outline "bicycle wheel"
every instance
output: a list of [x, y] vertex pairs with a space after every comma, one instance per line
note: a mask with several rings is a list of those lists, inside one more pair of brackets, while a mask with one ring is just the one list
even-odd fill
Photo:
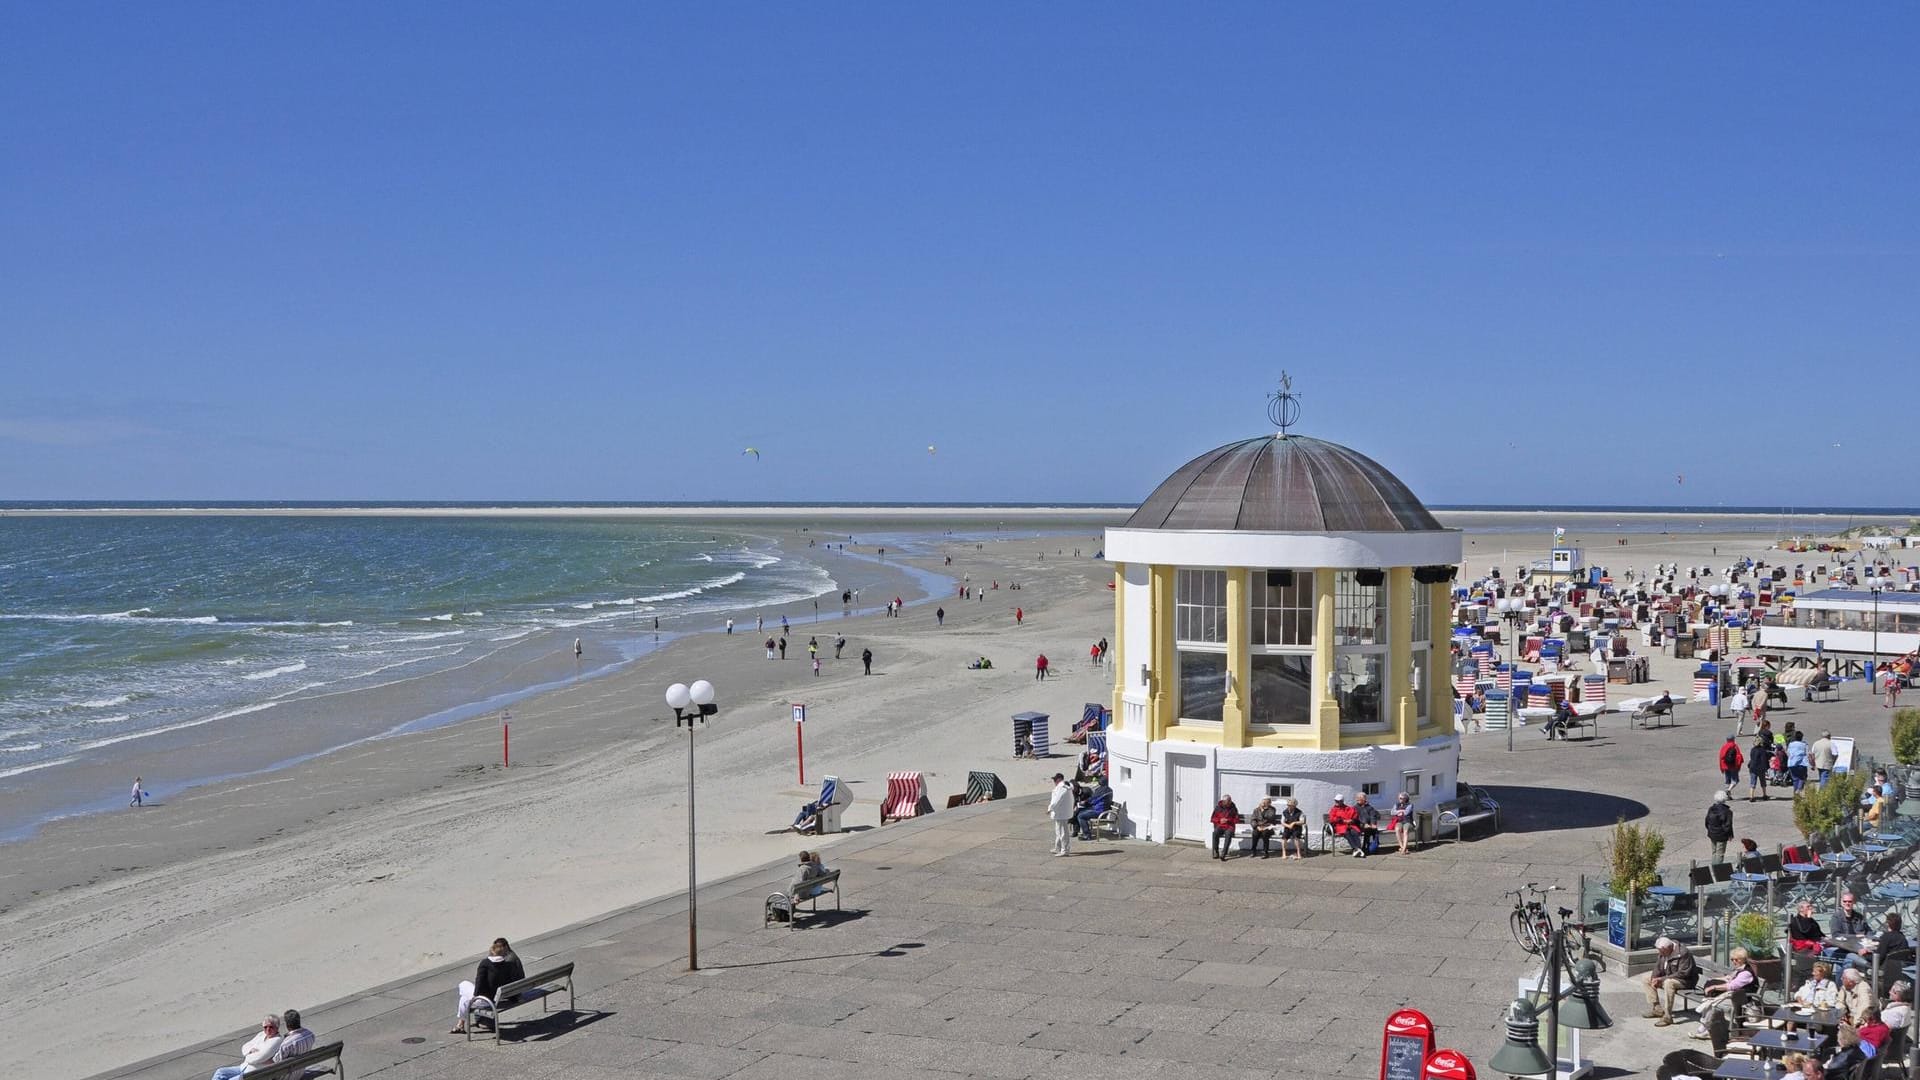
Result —
[[1533, 928], [1533, 936], [1543, 949], [1554, 940], [1554, 925], [1550, 916], [1543, 913], [1534, 915]]
[[1510, 916], [1510, 928], [1516, 942], [1529, 954], [1538, 954], [1542, 944], [1535, 935], [1533, 923], [1527, 914], [1516, 909]]

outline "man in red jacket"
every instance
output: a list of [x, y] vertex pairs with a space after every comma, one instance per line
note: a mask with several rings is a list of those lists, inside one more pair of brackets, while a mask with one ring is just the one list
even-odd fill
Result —
[[1720, 748], [1718, 760], [1726, 785], [1729, 796], [1739, 783], [1744, 756], [1738, 744], [1738, 733], [1729, 736]]
[[1327, 821], [1336, 836], [1346, 839], [1351, 850], [1359, 850], [1358, 845], [1361, 841], [1357, 824], [1357, 811], [1346, 803], [1345, 793], [1335, 795], [1333, 806], [1327, 812]]

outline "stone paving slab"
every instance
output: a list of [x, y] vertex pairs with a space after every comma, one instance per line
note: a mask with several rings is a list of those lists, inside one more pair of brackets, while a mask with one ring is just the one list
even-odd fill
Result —
[[[1573, 888], [1582, 872], [1598, 872], [1603, 832], [1622, 815], [1663, 829], [1674, 863], [1706, 855], [1700, 820], [1712, 789], [1713, 751], [1732, 727], [1689, 705], [1676, 726], [1649, 732], [1612, 725], [1595, 741], [1550, 744], [1529, 732], [1468, 737], [1462, 774], [1503, 799], [1506, 833], [1365, 860], [1318, 853], [1307, 860], [1211, 859], [1197, 846], [1102, 841], [1053, 859], [1041, 800], [1024, 799], [954, 810], [848, 837], [826, 849], [829, 863], [846, 872], [843, 914], [763, 929], [760, 902], [788, 878], [784, 862], [704, 886], [700, 893], [702, 970], [685, 971], [685, 896], [663, 898], [521, 942], [528, 964], [564, 957], [578, 962], [580, 1011], [509, 1026], [504, 1044], [448, 1036], [453, 988], [471, 962], [388, 984], [307, 1012], [322, 1039], [346, 1039], [350, 1076], [399, 1080], [460, 1076], [758, 1078], [1040, 1077], [1243, 1078], [1375, 1076], [1382, 1020], [1405, 1004], [1433, 1017], [1442, 1041], [1483, 1063], [1501, 1042], [1503, 1008], [1531, 964], [1510, 938], [1502, 891], [1531, 880]], [[1639, 996], [1623, 978], [1609, 976], [1604, 990], [1617, 1027], [1588, 1038], [1588, 1054], [1616, 1075], [1647, 1072], [1682, 1038], [1638, 1022]], [[1786, 709], [1775, 717], [1858, 737], [1865, 753], [1885, 753], [1885, 717], [1870, 700]], [[246, 1034], [238, 1032], [104, 1075], [118, 1080], [181, 1080], [208, 1075]], [[1789, 803], [1735, 804], [1736, 830], [1767, 845], [1791, 838]]]

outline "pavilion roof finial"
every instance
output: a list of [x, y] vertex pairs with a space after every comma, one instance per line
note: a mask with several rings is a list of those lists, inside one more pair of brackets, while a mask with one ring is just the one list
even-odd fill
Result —
[[1280, 389], [1276, 392], [1268, 395], [1267, 413], [1270, 420], [1279, 430], [1278, 435], [1282, 438], [1288, 437], [1288, 429], [1298, 422], [1300, 414], [1300, 396], [1292, 392], [1290, 375], [1283, 370], [1280, 379]]

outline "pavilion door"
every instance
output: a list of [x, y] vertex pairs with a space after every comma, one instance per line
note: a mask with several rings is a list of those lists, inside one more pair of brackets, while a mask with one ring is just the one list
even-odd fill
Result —
[[1166, 758], [1170, 780], [1169, 800], [1171, 833], [1174, 838], [1206, 842], [1209, 836], [1211, 811], [1213, 803], [1212, 783], [1205, 756], [1169, 753]]

